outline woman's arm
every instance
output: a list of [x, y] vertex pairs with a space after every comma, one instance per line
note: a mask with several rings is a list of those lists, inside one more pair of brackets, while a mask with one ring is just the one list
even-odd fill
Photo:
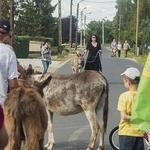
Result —
[[99, 44], [98, 42], [99, 46], [99, 52], [102, 53], [102, 50], [100, 42]]

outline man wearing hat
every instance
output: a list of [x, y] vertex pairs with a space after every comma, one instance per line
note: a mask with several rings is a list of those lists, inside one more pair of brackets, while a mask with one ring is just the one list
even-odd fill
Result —
[[10, 90], [14, 88], [18, 87], [18, 86], [17, 77], [18, 79], [17, 64], [16, 57], [13, 51], [7, 46], [3, 43], [4, 38], [6, 38], [6, 36], [10, 36], [10, 23], [7, 19], [1, 18], [0, 19], [0, 86], [0, 106], [1, 104], [3, 108], [3, 106], [5, 97], [6, 97], [9, 88], [9, 90]]

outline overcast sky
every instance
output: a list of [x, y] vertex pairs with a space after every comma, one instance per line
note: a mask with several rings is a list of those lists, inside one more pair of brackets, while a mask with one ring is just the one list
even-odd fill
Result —
[[[99, 21], [106, 17], [107, 17], [108, 20], [112, 20], [116, 13], [116, 7], [115, 9], [116, 1], [117, 0], [84, 0], [84, 1], [80, 3], [79, 12], [79, 22], [80, 24], [81, 12], [86, 6], [86, 8], [83, 12], [84, 16], [85, 14], [87, 18], [87, 23], [89, 23], [91, 21], [96, 20], [94, 21]], [[66, 17], [69, 16], [70, 12], [70, 1], [72, 0], [61, 0], [62, 6], [62, 17]], [[82, 0], [73, 0], [73, 15], [76, 16], [77, 4], [77, 3], [81, 1]], [[53, 14], [53, 16], [58, 17], [58, 6]], [[52, 0], [52, 3], [50, 4], [54, 5], [58, 3], [58, 0]], [[91, 14], [87, 14], [90, 13], [91, 11]]]

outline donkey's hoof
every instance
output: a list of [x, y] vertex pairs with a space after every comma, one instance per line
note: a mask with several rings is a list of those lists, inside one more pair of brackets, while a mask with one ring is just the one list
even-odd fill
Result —
[[94, 148], [89, 147], [85, 150], [94, 150]]
[[50, 144], [51, 143], [46, 143], [48, 144], [44, 145], [44, 148], [47, 148]]
[[48, 147], [47, 146], [47, 150], [52, 150], [55, 145], [54, 143], [50, 143]]
[[103, 149], [105, 148], [100, 146], [97, 150], [105, 150]]

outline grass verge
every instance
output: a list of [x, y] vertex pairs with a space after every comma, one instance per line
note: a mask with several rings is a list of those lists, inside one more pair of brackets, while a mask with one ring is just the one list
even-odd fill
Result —
[[[129, 51], [128, 54], [128, 58], [134, 59], [135, 61], [143, 65], [145, 65], [147, 59], [148, 53], [146, 54], [141, 55], [137, 56], [132, 52], [134, 51]], [[123, 53], [124, 53], [124, 52], [123, 51]]]

